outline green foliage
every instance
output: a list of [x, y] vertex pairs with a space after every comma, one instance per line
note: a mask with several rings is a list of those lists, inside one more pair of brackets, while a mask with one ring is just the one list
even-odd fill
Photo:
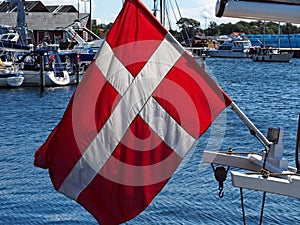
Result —
[[[217, 36], [222, 34], [227, 35], [232, 33], [233, 32], [239, 32], [247, 34], [263, 34], [264, 32], [264, 22], [262, 21], [254, 21], [248, 22], [244, 21], [240, 21], [234, 24], [233, 24], [229, 22], [229, 23], [217, 25], [215, 23], [211, 27], [212, 22], [206, 31], [209, 36]], [[281, 24], [281, 33], [285, 34], [300, 33], [300, 28], [289, 23], [287, 24]], [[266, 22], [265, 25], [265, 33], [272, 34], [277, 34], [278, 32], [278, 23], [270, 22]]]
[[103, 24], [93, 25], [92, 27], [92, 31], [97, 35], [101, 37], [104, 37], [106, 32], [112, 27], [113, 23], [106, 24], [102, 23]]
[[[218, 25], [215, 21], [211, 21], [207, 29], [202, 30], [200, 26], [200, 22], [194, 19], [188, 18], [181, 18], [177, 23], [180, 31], [174, 30], [170, 30], [170, 33], [179, 41], [184, 44], [188, 45], [190, 40], [192, 40], [196, 35], [217, 36], [224, 35], [228, 35], [234, 32], [238, 32], [248, 34], [264, 34], [264, 22], [259, 20], [260, 21], [252, 21], [248, 22], [244, 21], [240, 21], [234, 24], [230, 23], [223, 23]], [[300, 27], [288, 23], [286, 24], [281, 24], [281, 33], [286, 34], [300, 33]], [[94, 25], [92, 29], [93, 32], [100, 36], [102, 36], [110, 29], [113, 23], [106, 24]], [[278, 34], [278, 23], [270, 22], [265, 22], [265, 33], [270, 34]]]
[[201, 32], [200, 23], [199, 21], [189, 18], [181, 18], [176, 24], [178, 25], [179, 29], [179, 33], [176, 35], [173, 34], [177, 31], [172, 31], [173, 35], [181, 42], [185, 42], [184, 44], [188, 45], [188, 47], [191, 43], [190, 42], [194, 37], [197, 33]]
[[210, 36], [220, 35], [221, 33], [220, 29], [216, 23], [217, 22], [211, 21], [208, 28], [206, 29], [205, 34], [205, 35]]

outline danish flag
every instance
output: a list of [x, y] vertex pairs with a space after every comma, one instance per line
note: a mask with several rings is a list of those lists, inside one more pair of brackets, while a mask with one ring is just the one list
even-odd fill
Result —
[[207, 75], [193, 58], [178, 43], [139, 0], [126, 0], [122, 9], [97, 55], [89, 67], [73, 95], [62, 119], [42, 146], [36, 151], [34, 165], [49, 169], [49, 173], [55, 189], [76, 201], [88, 210], [100, 224], [119, 224], [131, 219], [143, 211], [166, 184], [186, 154], [191, 149], [198, 138], [205, 132], [212, 122], [224, 108], [230, 104], [231, 100], [211, 78]]

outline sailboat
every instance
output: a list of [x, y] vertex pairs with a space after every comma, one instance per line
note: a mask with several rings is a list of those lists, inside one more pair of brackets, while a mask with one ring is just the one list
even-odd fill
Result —
[[21, 70], [24, 74], [24, 78], [23, 85], [26, 86], [40, 86], [42, 81], [40, 76], [41, 70], [40, 60], [43, 55], [43, 68], [42, 68], [45, 81], [45, 86], [64, 86], [70, 84], [70, 77], [67, 71], [65, 66], [62, 62], [57, 51], [51, 51], [42, 49], [38, 49], [27, 54], [21, 55], [18, 58], [16, 62]]
[[292, 52], [287, 52], [285, 51], [283, 52], [277, 49], [267, 48], [261, 48], [263, 49], [259, 49], [255, 54], [251, 55], [251, 59], [255, 62], [290, 62], [291, 58], [292, 58], [294, 53]]
[[23, 53], [26, 52], [26, 53], [31, 51], [32, 49], [31, 50], [32, 45], [30, 45], [28, 41], [28, 37], [27, 33], [31, 32], [27, 30], [26, 29], [25, 13], [23, 1], [19, 0], [10, 0], [11, 4], [15, 4], [17, 8], [17, 14], [16, 27], [14, 28], [10, 28], [9, 31], [5, 33], [0, 36], [0, 50], [2, 51]]
[[8, 66], [0, 59], [0, 87], [18, 87], [22, 85], [24, 79], [24, 75], [22, 71], [19, 71], [15, 64], [9, 65]]

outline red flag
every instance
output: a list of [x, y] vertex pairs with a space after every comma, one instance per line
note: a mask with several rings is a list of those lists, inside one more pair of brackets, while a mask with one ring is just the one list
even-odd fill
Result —
[[127, 0], [109, 33], [94, 62], [90, 65], [72, 98], [61, 121], [35, 155], [35, 165], [44, 168], [48, 168], [55, 189], [81, 204], [102, 224], [119, 224], [131, 219], [145, 209], [164, 186], [172, 175], [185, 155], [223, 109], [232, 101], [219, 87], [184, 50], [139, 0]]

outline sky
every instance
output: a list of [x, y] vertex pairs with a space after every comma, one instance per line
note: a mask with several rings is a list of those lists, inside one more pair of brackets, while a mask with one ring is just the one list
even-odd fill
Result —
[[[92, 1], [92, 18], [97, 19], [97, 23], [104, 23], [106, 24], [114, 21], [122, 7], [123, 0], [74, 0], [40, 0], [46, 5], [52, 5], [67, 4], [74, 5], [77, 9], [78, 5], [78, 1], [79, 1], [79, 11], [89, 13], [90, 7], [90, 1]], [[215, 5], [218, 0], [177, 0], [180, 11], [182, 17], [192, 18], [195, 19], [201, 23], [201, 28], [203, 29], [207, 28], [210, 22], [213, 21], [218, 24], [222, 23], [233, 22], [233, 23], [238, 21], [237, 19], [221, 18], [215, 17]], [[153, 9], [154, 1], [152, 0], [141, 0], [151, 11]], [[179, 16], [178, 12], [176, 12], [175, 17], [173, 13], [169, 16], [175, 20], [174, 18]], [[174, 2], [176, 1], [172, 0], [173, 8], [176, 6]]]

